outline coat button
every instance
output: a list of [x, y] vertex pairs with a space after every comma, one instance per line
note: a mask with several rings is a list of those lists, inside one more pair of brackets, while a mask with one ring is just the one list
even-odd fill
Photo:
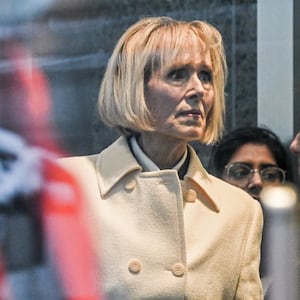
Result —
[[185, 266], [181, 263], [174, 263], [176, 264], [172, 265], [171, 270], [174, 276], [179, 277], [183, 276], [185, 272]]
[[187, 202], [195, 202], [196, 198], [197, 198], [197, 194], [195, 190], [191, 189], [187, 189], [189, 190], [186, 190], [184, 196], [184, 200]]
[[139, 273], [141, 270], [142, 265], [140, 261], [136, 259], [134, 259], [130, 261], [128, 267], [129, 271], [135, 274]]
[[125, 190], [130, 191], [134, 189], [136, 185], [136, 183], [135, 179], [129, 179], [129, 180], [125, 182], [124, 186]]

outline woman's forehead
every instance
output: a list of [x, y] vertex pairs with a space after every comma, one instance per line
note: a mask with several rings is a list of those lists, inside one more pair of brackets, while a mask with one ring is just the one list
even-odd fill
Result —
[[189, 65], [200, 66], [204, 66], [210, 69], [212, 68], [212, 65], [210, 53], [203, 48], [202, 45], [196, 44], [186, 44], [179, 48], [177, 52], [169, 55], [165, 55], [164, 59], [163, 60], [163, 66], [167, 67], [170, 66], [180, 66]]
[[163, 59], [164, 63], [176, 60], [187, 60], [194, 59], [196, 55], [204, 57], [205, 56], [207, 57], [209, 53], [205, 44], [199, 37], [194, 34], [192, 35], [187, 35], [182, 37], [178, 37], [176, 40], [167, 39], [159, 45], [158, 49], [159, 54]]

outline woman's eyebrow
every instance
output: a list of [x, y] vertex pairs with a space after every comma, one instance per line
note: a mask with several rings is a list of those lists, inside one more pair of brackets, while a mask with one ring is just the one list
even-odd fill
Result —
[[[275, 163], [261, 163], [260, 165], [259, 163], [259, 168], [261, 169], [269, 167], [275, 167], [273, 166], [277, 167], [278, 165]], [[253, 168], [253, 163], [242, 161], [238, 161], [233, 163], [238, 163], [249, 166], [249, 167]]]
[[279, 166], [275, 163], [262, 163], [264, 164], [260, 164], [261, 169], [262, 168], [273, 167], [275, 166], [275, 167]]

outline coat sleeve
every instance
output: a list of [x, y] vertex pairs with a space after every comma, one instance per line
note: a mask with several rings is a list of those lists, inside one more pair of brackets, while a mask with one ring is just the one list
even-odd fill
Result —
[[254, 213], [249, 214], [248, 229], [248, 234], [245, 234], [245, 239], [244, 252], [240, 276], [236, 292], [236, 297], [234, 298], [239, 300], [246, 299], [251, 299], [256, 300], [263, 299], [263, 290], [261, 281], [259, 275], [260, 254], [262, 233], [263, 221], [263, 215], [262, 210], [260, 205], [257, 201], [253, 201], [254, 207], [251, 211]]

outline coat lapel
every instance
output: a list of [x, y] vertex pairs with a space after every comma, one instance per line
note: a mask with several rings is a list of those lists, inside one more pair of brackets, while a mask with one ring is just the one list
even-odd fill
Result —
[[187, 181], [187, 187], [191, 186], [195, 189], [207, 200], [209, 207], [216, 211], [220, 211], [218, 199], [219, 198], [218, 193], [215, 189], [213, 182], [212, 176], [207, 173], [198, 157], [196, 153], [191, 146], [189, 146], [190, 158], [190, 162], [189, 167], [185, 176], [185, 180]]
[[129, 148], [128, 143], [126, 138], [122, 136], [118, 139], [110, 146], [104, 150], [98, 155], [96, 163], [97, 178], [101, 193], [102, 196], [106, 194], [111, 188], [125, 176], [129, 173], [142, 170], [141, 166], [138, 164]]
[[[130, 173], [135, 172], [141, 172], [142, 168], [137, 162], [130, 149], [126, 137], [123, 136], [118, 139], [110, 146], [101, 152], [98, 156], [96, 162], [96, 166], [97, 178], [101, 194], [103, 196], [108, 193], [109, 190], [123, 178]], [[191, 146], [189, 146], [190, 158], [190, 163], [185, 178], [187, 187], [191, 187], [196, 188], [203, 198], [204, 197], [208, 203], [209, 207], [219, 212], [218, 195], [218, 191], [215, 191], [211, 176], [206, 171], [200, 161], [196, 153]]]

